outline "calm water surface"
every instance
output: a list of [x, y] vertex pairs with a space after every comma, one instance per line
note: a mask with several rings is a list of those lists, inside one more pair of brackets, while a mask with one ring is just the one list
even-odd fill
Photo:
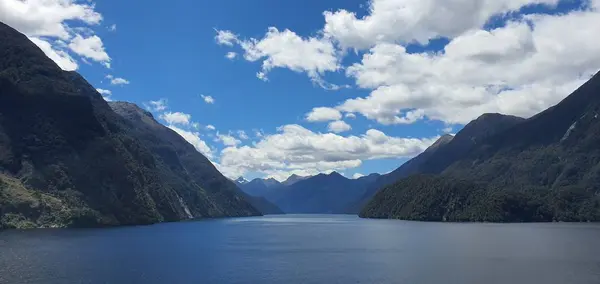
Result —
[[578, 224], [449, 224], [360, 219], [354, 216], [320, 215], [289, 215], [162, 224], [151, 226], [106, 229], [9, 231], [0, 232], [0, 283], [287, 283], [494, 283], [600, 283], [600, 225]]

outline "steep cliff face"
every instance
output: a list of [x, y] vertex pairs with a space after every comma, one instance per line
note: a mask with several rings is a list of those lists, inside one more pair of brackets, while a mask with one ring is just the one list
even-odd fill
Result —
[[[186, 191], [167, 181], [162, 173], [161, 162], [140, 140], [128, 133], [129, 125], [126, 120], [114, 112], [95, 89], [76, 73], [63, 71], [22, 34], [0, 22], [0, 173], [3, 177], [1, 191], [3, 199], [19, 193], [24, 196], [30, 196], [26, 206], [12, 203], [10, 199], [1, 201], [0, 213], [4, 227], [13, 227], [18, 223], [28, 223], [32, 226], [98, 226], [140, 224], [179, 220], [194, 216], [213, 216], [210, 212], [223, 212], [215, 215], [252, 215], [259, 214], [238, 195], [231, 195], [231, 202], [223, 201], [235, 211], [201, 209], [212, 203], [200, 203], [206, 190], [221, 191], [219, 179], [211, 182], [205, 187], [190, 188]], [[51, 209], [49, 218], [41, 208], [60, 208], [59, 212]], [[215, 206], [220, 206], [220, 201], [216, 201]]]

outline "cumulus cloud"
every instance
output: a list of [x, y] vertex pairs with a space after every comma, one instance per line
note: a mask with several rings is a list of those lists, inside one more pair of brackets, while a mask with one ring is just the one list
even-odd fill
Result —
[[102, 19], [102, 15], [96, 12], [93, 4], [85, 3], [80, 3], [70, 0], [4, 0], [0, 2], [0, 20], [23, 33], [32, 36], [40, 36], [55, 37], [66, 40], [72, 36], [69, 31], [70, 27], [66, 22], [69, 21], [78, 21], [90, 25], [97, 25]]
[[274, 68], [286, 68], [296, 72], [306, 73], [314, 83], [324, 88], [333, 90], [341, 88], [340, 86], [328, 83], [323, 80], [322, 75], [326, 72], [337, 71], [340, 67], [336, 49], [334, 45], [331, 41], [315, 37], [310, 37], [304, 38], [289, 30], [280, 31], [274, 27], [269, 27], [267, 32], [264, 37], [259, 39], [253, 38], [246, 40], [240, 40], [232, 33], [228, 31], [217, 31], [216, 43], [232, 46], [237, 43], [244, 51], [243, 57], [247, 60], [252, 62], [259, 61], [263, 62], [261, 71], [257, 73], [257, 78], [264, 81], [268, 80], [267, 74]]
[[395, 44], [378, 44], [363, 56], [362, 60], [348, 68], [347, 74], [356, 79], [358, 86], [374, 89], [369, 96], [350, 99], [337, 106], [338, 110], [358, 113], [384, 124], [412, 123], [425, 117], [450, 123], [466, 123], [485, 112], [497, 112], [528, 117], [558, 102], [597, 72], [600, 65], [600, 55], [596, 42], [589, 37], [594, 33], [594, 27], [600, 26], [600, 13], [595, 11], [580, 11], [562, 15], [541, 15], [527, 16], [528, 20], [510, 22], [505, 26], [490, 31], [482, 30], [469, 31], [451, 40], [441, 54], [410, 54], [403, 46]]
[[210, 159], [213, 159], [214, 155], [212, 150], [205, 141], [200, 138], [200, 133], [194, 131], [190, 131], [182, 129], [176, 126], [168, 125], [168, 127], [177, 133], [181, 136], [192, 145], [201, 153]]
[[115, 76], [108, 74], [110, 75], [106, 75], [106, 78], [109, 79], [111, 84], [114, 85], [126, 85], [131, 83], [127, 80], [123, 78], [117, 77], [113, 77]]
[[62, 69], [66, 71], [73, 71], [78, 69], [78, 65], [76, 61], [65, 51], [59, 48], [53, 48], [50, 42], [44, 40], [36, 37], [29, 37], [30, 40], [35, 44], [52, 60]]
[[[565, 12], [552, 14], [520, 9], [534, 5], [541, 5], [550, 10], [556, 7], [560, 0], [463, 0], [447, 1], [425, 0], [373, 0], [368, 2], [367, 14], [360, 17], [350, 11], [342, 10], [324, 12], [324, 26], [314, 37], [302, 37], [293, 31], [271, 28], [263, 38], [237, 41], [245, 52], [244, 56], [248, 61], [263, 61], [263, 69], [256, 76], [267, 81], [267, 73], [274, 68], [285, 68], [309, 74], [314, 83], [324, 78], [322, 74], [340, 69], [360, 87], [370, 91], [369, 95], [353, 98], [325, 108], [363, 116], [383, 124], [409, 124], [424, 119], [437, 120], [452, 124], [464, 124], [486, 112], [497, 112], [528, 117], [558, 102], [598, 71], [600, 64], [600, 53], [594, 36], [600, 23], [599, 0], [587, 0], [582, 7]], [[446, 38], [449, 42], [441, 51], [407, 51], [407, 44], [427, 44], [430, 39]], [[344, 68], [340, 64], [348, 53], [346, 49], [354, 49], [361, 59]], [[313, 121], [336, 121], [337, 117], [313, 119]], [[485, 25], [496, 20], [504, 23], [494, 25]]]
[[216, 130], [216, 127], [212, 125], [211, 126], [210, 124], [206, 126], [207, 131], [208, 130], [212, 130], [212, 131]]
[[352, 129], [350, 125], [343, 121], [339, 120], [338, 121], [334, 121], [328, 124], [328, 130], [337, 133], [339, 133], [351, 130]]
[[203, 99], [205, 103], [210, 104], [214, 104], [215, 100], [212, 96], [208, 95], [201, 95], [202, 100]]
[[166, 112], [162, 114], [161, 113], [160, 118], [164, 120], [170, 125], [189, 125], [191, 120], [191, 115], [189, 114], [184, 113], [180, 112]]
[[337, 170], [339, 171], [360, 166], [364, 160], [387, 158], [394, 158], [411, 157], [421, 152], [434, 142], [438, 137], [420, 139], [391, 137], [378, 130], [371, 129], [361, 136], [350, 136], [346, 137], [331, 133], [315, 133], [299, 125], [286, 125], [279, 128], [279, 133], [263, 136], [260, 141], [251, 146], [228, 147], [222, 150], [219, 167], [228, 177], [232, 173], [243, 174], [249, 172], [263, 173], [269, 176], [286, 177], [293, 172], [299, 175], [313, 175], [317, 173]]
[[235, 52], [228, 52], [225, 57], [231, 60], [235, 59], [237, 57], [237, 53]]
[[[32, 41], [42, 49], [47, 56], [53, 60], [63, 69], [69, 71], [75, 70], [79, 67], [65, 48], [67, 41], [69, 47], [75, 54], [83, 56], [82, 60], [89, 55], [93, 57], [98, 58], [103, 50], [100, 38], [96, 36], [90, 26], [98, 25], [102, 20], [102, 15], [95, 11], [94, 3], [81, 1], [65, 0], [2, 0], [0, 4], [0, 20], [28, 36]], [[109, 59], [98, 60], [105, 66], [109, 66]], [[85, 34], [87, 41], [81, 41], [79, 34]]]
[[245, 140], [249, 139], [249, 137], [244, 130], [238, 130], [237, 133], [238, 137], [243, 140]]
[[71, 41], [68, 46], [74, 52], [79, 55], [93, 60], [104, 64], [105, 66], [110, 67], [110, 57], [106, 52], [104, 48], [102, 40], [98, 36], [94, 35], [89, 37], [82, 37], [81, 35], [77, 34]]
[[166, 110], [168, 108], [167, 103], [167, 99], [161, 98], [161, 99], [154, 101], [150, 101], [144, 104], [146, 108], [152, 111], [158, 112]]
[[220, 45], [232, 46], [239, 41], [236, 35], [230, 31], [226, 30], [214, 30], [218, 33], [215, 37], [215, 41]]
[[96, 91], [102, 95], [111, 95], [112, 93], [112, 91], [104, 89], [97, 88]]
[[306, 116], [306, 120], [310, 122], [320, 122], [336, 120], [340, 120], [342, 117], [342, 115], [340, 111], [336, 109], [332, 108], [324, 107], [316, 107], [318, 108], [313, 108]]
[[215, 140], [218, 141], [222, 142], [225, 146], [236, 146], [240, 144], [242, 142], [231, 135], [223, 134], [218, 134], [217, 132], [217, 136]]
[[357, 17], [355, 13], [343, 9], [334, 12], [328, 11], [324, 12], [325, 24], [322, 32], [329, 38], [339, 43], [343, 48], [366, 49], [381, 43], [405, 43], [418, 42], [424, 44], [431, 39], [442, 37], [452, 38], [460, 35], [467, 31], [482, 27], [492, 16], [516, 11], [525, 6], [535, 4], [543, 4], [549, 6], [554, 6], [561, 0], [459, 0], [449, 1], [427, 0], [371, 0], [369, 4], [368, 14], [361, 18]]

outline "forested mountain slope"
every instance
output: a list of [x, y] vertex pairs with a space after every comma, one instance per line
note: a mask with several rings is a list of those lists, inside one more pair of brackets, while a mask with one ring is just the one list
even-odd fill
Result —
[[[179, 220], [193, 217], [238, 216], [259, 215], [258, 211], [246, 202], [242, 196], [221, 186], [229, 186], [211, 177], [210, 173], [201, 174], [207, 187], [195, 186], [174, 178], [169, 180], [163, 172], [164, 165], [145, 144], [129, 132], [130, 126], [127, 121], [113, 111], [100, 94], [77, 73], [63, 71], [26, 37], [10, 27], [0, 23], [0, 198], [0, 227], [101, 226], [140, 224]], [[205, 170], [198, 167], [197, 172]]]
[[[440, 176], [420, 176], [402, 180], [380, 191], [360, 214], [365, 217], [394, 218], [425, 220], [498, 221], [600, 221], [600, 74], [596, 74], [585, 84], [558, 104], [535, 116], [486, 138], [445, 169]], [[433, 208], [447, 208], [444, 214], [436, 217], [419, 213], [423, 206]], [[446, 188], [442, 196], [438, 195], [440, 188]], [[416, 196], [407, 198], [411, 193]]]

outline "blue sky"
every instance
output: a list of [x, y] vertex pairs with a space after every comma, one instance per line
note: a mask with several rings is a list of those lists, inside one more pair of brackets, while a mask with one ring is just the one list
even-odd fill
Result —
[[213, 161], [221, 171], [232, 178], [242, 175], [248, 178], [270, 176], [283, 179], [292, 173], [305, 175], [336, 170], [350, 177], [376, 172], [384, 173], [392, 170], [433, 143], [440, 135], [457, 132], [467, 122], [486, 112], [499, 112], [527, 117], [558, 102], [599, 69], [600, 51], [593, 38], [600, 30], [599, 1], [519, 0], [476, 1], [472, 0], [452, 1], [375, 0], [289, 1], [270, 0], [250, 1], [105, 1], [94, 3], [87, 1], [4, 0], [0, 5], [0, 19], [26, 34], [64, 69], [78, 71], [110, 100], [126, 100], [148, 108], [160, 122], [174, 129]]

